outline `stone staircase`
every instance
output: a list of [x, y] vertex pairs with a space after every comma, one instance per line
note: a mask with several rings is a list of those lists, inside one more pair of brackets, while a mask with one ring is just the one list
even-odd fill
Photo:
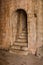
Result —
[[16, 40], [14, 44], [13, 43], [13, 47], [12, 45], [10, 51], [11, 49], [10, 53], [12, 50], [15, 54], [15, 52], [22, 54], [27, 54], [28, 50], [28, 42], [27, 33], [25, 29], [24, 31], [23, 31], [19, 34], [18, 35]]

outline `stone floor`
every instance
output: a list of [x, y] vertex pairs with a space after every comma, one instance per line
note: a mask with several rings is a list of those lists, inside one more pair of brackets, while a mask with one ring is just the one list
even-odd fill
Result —
[[0, 65], [43, 65], [43, 58], [39, 58], [31, 54], [26, 55], [28, 56], [23, 56], [12, 54], [8, 53], [7, 51], [1, 50], [0, 51]]

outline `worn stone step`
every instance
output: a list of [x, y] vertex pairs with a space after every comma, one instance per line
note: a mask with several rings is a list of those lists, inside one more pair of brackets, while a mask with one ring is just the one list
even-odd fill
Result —
[[18, 35], [27, 35], [27, 33], [25, 32], [23, 32]]
[[28, 33], [25, 31], [25, 30], [21, 32], [23, 33]]
[[23, 40], [27, 40], [28, 37], [26, 36], [18, 36], [17, 40], [18, 39]]
[[27, 38], [27, 36], [25, 35], [20, 35], [17, 37], [22, 38]]
[[26, 37], [28, 35], [26, 34], [21, 34], [20, 36], [20, 34], [16, 36], [21, 37]]
[[19, 46], [12, 46], [11, 49], [18, 50], [23, 50], [21, 51], [25, 50], [29, 50], [28, 49], [27, 47]]
[[28, 55], [29, 51], [28, 50], [24, 51], [20, 50], [9, 50], [9, 53], [15, 54], [24, 55]]
[[27, 36], [26, 32], [25, 34], [23, 33], [21, 34], [16, 35], [19, 37], [27, 37]]
[[15, 43], [14, 44], [14, 45], [23, 46], [27, 46], [28, 43], [21, 43], [17, 42]]
[[19, 38], [14, 42], [25, 43], [28, 41], [27, 38], [23, 39], [24, 38]]

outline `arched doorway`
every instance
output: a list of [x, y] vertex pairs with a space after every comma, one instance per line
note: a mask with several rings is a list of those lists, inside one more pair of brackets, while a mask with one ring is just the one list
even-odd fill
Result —
[[16, 36], [15, 45], [17, 43], [18, 44], [19, 43], [22, 47], [22, 43], [25, 47], [25, 43], [27, 47], [28, 45], [28, 37], [27, 24], [27, 12], [26, 14], [25, 10], [21, 9], [19, 9], [17, 10], [16, 11], [17, 15], [16, 13], [17, 17], [17, 32]]
[[15, 11], [16, 15], [15, 17], [18, 16], [16, 17], [18, 18], [14, 18], [17, 20], [13, 22], [17, 22], [16, 27], [16, 34], [14, 43], [12, 47], [14, 50], [19, 51], [17, 50], [22, 51], [24, 51], [28, 49], [28, 36], [27, 23], [27, 14], [25, 10], [21, 9], [18, 9]]

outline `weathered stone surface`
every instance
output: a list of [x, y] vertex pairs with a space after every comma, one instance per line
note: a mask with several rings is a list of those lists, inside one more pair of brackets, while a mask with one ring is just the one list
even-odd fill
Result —
[[[28, 50], [30, 50], [34, 55], [36, 50], [36, 49], [41, 46], [43, 45], [43, 1], [41, 0], [0, 0], [0, 48], [3, 48], [8, 49], [11, 45], [12, 47], [15, 42], [16, 36], [17, 34], [18, 36], [17, 31], [17, 23], [20, 23], [16, 20], [18, 20], [17, 17], [18, 19], [16, 11], [18, 9], [23, 9], [27, 14], [27, 30], [28, 34], [27, 35], [28, 39], [27, 37], [28, 43], [27, 42], [28, 46], [27, 45]], [[20, 18], [20, 21], [23, 21], [25, 20], [22, 18]], [[21, 30], [21, 29], [20, 28], [20, 30]], [[23, 19], [23, 20], [22, 20], [22, 19]]]

